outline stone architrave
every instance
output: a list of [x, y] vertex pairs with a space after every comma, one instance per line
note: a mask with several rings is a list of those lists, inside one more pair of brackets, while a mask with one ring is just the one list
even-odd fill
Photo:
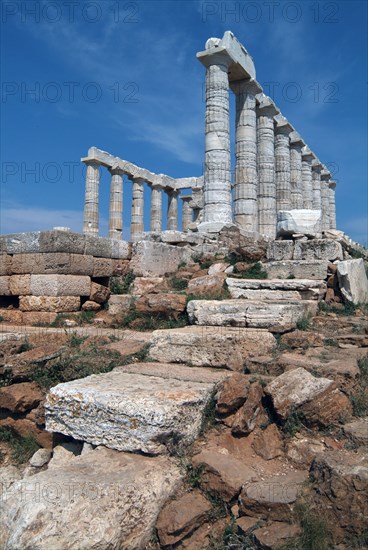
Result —
[[150, 230], [156, 232], [162, 232], [162, 188], [156, 185], [152, 185], [151, 203], [150, 216]]
[[83, 233], [89, 235], [98, 236], [99, 230], [99, 193], [100, 171], [100, 165], [98, 162], [86, 159], [84, 162], [86, 165], [85, 201], [84, 212]]
[[123, 173], [118, 169], [111, 169], [110, 199], [109, 220], [109, 228], [108, 235], [110, 239], [122, 240], [123, 222]]
[[329, 171], [324, 168], [321, 172], [321, 199], [322, 221], [322, 230], [326, 230], [330, 228], [330, 211], [329, 194], [329, 190], [328, 183], [330, 179], [331, 175]]
[[142, 239], [144, 228], [144, 221], [143, 217], [144, 211], [144, 180], [141, 178], [136, 178], [132, 177], [132, 203], [131, 226], [131, 235], [130, 237], [131, 241], [138, 241]]
[[193, 210], [191, 205], [192, 197], [191, 195], [186, 195], [180, 197], [183, 202], [182, 217], [182, 229], [183, 231], [187, 231], [190, 227], [192, 223], [193, 219]]
[[312, 175], [313, 193], [313, 197], [312, 208], [315, 210], [322, 210], [321, 189], [321, 171], [323, 166], [317, 158], [312, 161]]
[[258, 232], [258, 213], [257, 200], [258, 188], [257, 165], [257, 127], [256, 104], [256, 95], [260, 93], [261, 89], [259, 85], [255, 80], [248, 79], [231, 83], [231, 87], [235, 94], [236, 98], [236, 132], [235, 155], [236, 162], [235, 167], [234, 208], [234, 220], [236, 224], [246, 231]]
[[174, 190], [167, 191], [168, 196], [168, 200], [167, 221], [167, 230], [178, 230], [178, 192]]
[[276, 187], [277, 211], [286, 210], [291, 210], [291, 196], [290, 173], [290, 151], [289, 136], [294, 129], [282, 115], [278, 115], [274, 118], [276, 123], [275, 130], [275, 157], [276, 179]]
[[335, 194], [336, 182], [332, 181], [329, 181], [328, 185], [329, 205], [329, 213], [330, 229], [336, 229], [336, 211], [335, 198]]
[[313, 193], [312, 170], [312, 162], [315, 157], [308, 147], [307, 145], [302, 148], [302, 184], [303, 204], [303, 208], [309, 210], [313, 208]]
[[205, 127], [205, 155], [204, 178], [204, 203], [203, 220], [198, 229], [218, 231], [227, 223], [232, 223], [231, 165], [230, 150], [229, 105], [229, 85], [228, 70], [231, 60], [226, 51], [217, 52], [210, 39], [206, 44], [207, 55], [201, 56], [201, 61], [206, 67], [206, 104]]
[[302, 149], [305, 145], [301, 137], [297, 132], [292, 132], [290, 135], [290, 166], [291, 170], [290, 173], [291, 199], [292, 209], [301, 209], [304, 207], [303, 192], [302, 167]]
[[274, 117], [279, 111], [270, 98], [260, 93], [257, 97], [259, 104], [257, 108], [257, 160], [258, 182], [258, 227], [259, 233], [275, 239], [276, 233], [276, 225], [277, 219], [276, 200], [275, 162], [274, 139]]

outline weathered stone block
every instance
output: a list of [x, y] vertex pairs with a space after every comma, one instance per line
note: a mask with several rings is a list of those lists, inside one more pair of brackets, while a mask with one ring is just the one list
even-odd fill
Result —
[[179, 329], [157, 330], [152, 333], [149, 355], [155, 360], [170, 363], [189, 363], [195, 366], [220, 367], [236, 370], [242, 370], [246, 358], [255, 355], [265, 355], [272, 352], [276, 344], [274, 336], [267, 331], [232, 327], [190, 326]]
[[26, 233], [18, 233], [0, 236], [0, 243], [1, 249], [3, 253], [14, 254], [36, 252], [38, 252], [40, 248], [40, 236], [41, 232], [30, 232]]
[[268, 290], [297, 291], [301, 292], [316, 289], [325, 289], [326, 285], [323, 280], [305, 279], [239, 279], [230, 277], [226, 279], [226, 283], [229, 289], [259, 290], [263, 289]]
[[77, 254], [61, 253], [42, 253], [43, 269], [42, 273], [49, 274], [59, 274], [82, 275], [86, 275], [91, 276], [93, 272], [93, 257], [90, 255]]
[[111, 293], [109, 289], [107, 287], [94, 282], [92, 282], [90, 286], [90, 300], [91, 300], [98, 303], [98, 304], [102, 304], [108, 301], [109, 298]]
[[39, 244], [39, 252], [63, 252], [77, 254], [85, 254], [85, 236], [78, 233], [53, 230], [51, 231], [44, 231], [40, 233]]
[[131, 293], [136, 296], [142, 296], [158, 290], [163, 288], [165, 279], [162, 277], [137, 277], [134, 281], [131, 288]]
[[44, 311], [23, 311], [25, 312], [18, 311], [22, 316], [21, 322], [25, 325], [39, 325], [52, 324], [55, 320], [58, 314], [54, 312]]
[[22, 274], [43, 273], [43, 255], [39, 253], [30, 253], [26, 254], [24, 253], [15, 254], [12, 258], [12, 274]]
[[262, 264], [263, 269], [267, 271], [268, 276], [270, 279], [277, 278], [286, 279], [289, 277], [293, 277], [301, 279], [315, 279], [324, 280], [327, 276], [327, 270], [328, 260], [322, 260], [311, 261], [303, 260], [286, 260], [288, 261], [277, 262], [275, 261]]
[[90, 294], [91, 282], [90, 277], [77, 275], [60, 275], [55, 274], [51, 275], [31, 275], [31, 294], [34, 296], [89, 296]]
[[255, 301], [259, 300], [266, 301], [290, 301], [303, 299], [302, 298], [301, 294], [297, 291], [270, 290], [268, 289], [250, 290], [237, 287], [230, 287], [229, 291], [232, 298], [239, 298], [251, 300]]
[[10, 255], [6, 254], [0, 254], [0, 276], [11, 275], [11, 262], [12, 258]]
[[327, 239], [315, 239], [308, 241], [296, 241], [295, 243], [293, 259], [296, 260], [308, 260], [306, 261], [323, 260], [334, 261], [343, 259], [343, 251], [340, 243], [336, 241]]
[[194, 300], [189, 302], [187, 308], [189, 319], [192, 324], [218, 326], [233, 326], [255, 328], [265, 328], [273, 332], [283, 332], [296, 327], [296, 322], [306, 315], [316, 313], [318, 304], [314, 301], [302, 300], [295, 303], [285, 303], [255, 302], [239, 299], [237, 300], [209, 301], [207, 300]]
[[4, 490], [0, 505], [0, 547], [12, 549], [26, 548], [32, 540], [32, 547], [38, 550], [84, 548], [116, 548], [143, 549], [148, 544], [160, 509], [176, 490], [182, 476], [179, 469], [172, 460], [166, 457], [153, 458], [123, 453], [101, 447], [77, 457], [69, 454], [67, 460], [50, 461], [48, 469], [13, 484], [9, 491]]
[[10, 286], [10, 277], [8, 276], [0, 276], [0, 296], [9, 296], [11, 295]]
[[111, 295], [108, 302], [109, 308], [109, 314], [114, 315], [126, 315], [129, 311], [134, 301], [131, 295], [125, 294], [127, 295]]
[[294, 247], [294, 242], [291, 240], [284, 240], [282, 241], [273, 241], [268, 244], [267, 251], [267, 260], [271, 261], [275, 260], [276, 261], [290, 260], [293, 259]]
[[93, 277], [109, 277], [113, 276], [114, 272], [114, 263], [112, 259], [108, 258], [93, 258]]
[[111, 258], [115, 259], [119, 259], [123, 260], [130, 259], [131, 255], [131, 245], [128, 241], [120, 240], [112, 240], [112, 249]]
[[173, 273], [178, 269], [178, 265], [182, 262], [191, 263], [192, 259], [191, 257], [193, 253], [191, 249], [186, 247], [178, 247], [166, 244], [146, 241], [142, 241], [133, 244], [133, 248], [131, 264], [131, 269], [135, 275], [147, 277], [154, 276], [161, 276], [167, 273]]
[[10, 293], [13, 295], [27, 295], [31, 294], [31, 275], [12, 275], [9, 279], [9, 283]]
[[203, 410], [209, 400], [214, 384], [182, 381], [182, 380], [128, 373], [117, 368], [109, 373], [90, 376], [86, 378], [58, 385], [50, 390], [45, 405], [47, 430], [60, 432], [86, 442], [123, 451], [151, 453], [156, 455], [167, 452], [167, 448], [174, 444], [176, 448], [179, 440], [181, 447], [190, 444], [198, 434], [200, 428]]
[[148, 314], [153, 313], [161, 313], [167, 315], [172, 315], [176, 317], [185, 311], [187, 299], [185, 295], [173, 293], [163, 293], [159, 294], [148, 294], [140, 297], [135, 304], [136, 311], [143, 312]]
[[311, 237], [315, 237], [321, 235], [321, 221], [322, 217], [321, 210], [317, 210], [297, 209], [299, 210], [281, 211], [277, 212], [277, 236], [291, 236], [294, 234], [303, 234]]
[[25, 312], [29, 311], [44, 312], [67, 312], [78, 311], [80, 308], [80, 296], [62, 296], [58, 297], [44, 296], [21, 296], [20, 299], [19, 309]]
[[337, 273], [340, 289], [343, 296], [346, 301], [356, 304], [363, 304], [368, 303], [368, 282], [363, 259], [358, 259], [341, 261], [337, 263]]

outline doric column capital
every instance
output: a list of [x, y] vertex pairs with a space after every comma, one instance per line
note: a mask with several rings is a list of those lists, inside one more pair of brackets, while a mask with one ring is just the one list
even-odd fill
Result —
[[331, 174], [328, 169], [324, 166], [322, 170], [321, 171], [321, 180], [324, 181], [329, 181], [331, 178]]
[[312, 161], [315, 157], [315, 156], [306, 144], [302, 149], [302, 159], [308, 161], [308, 160]]
[[262, 88], [256, 80], [252, 79], [241, 79], [243, 80], [234, 81], [230, 83], [231, 90], [236, 94], [249, 93], [256, 96], [262, 92]]
[[304, 140], [303, 140], [298, 132], [294, 131], [293, 130], [290, 134], [290, 145], [293, 146], [298, 146], [302, 148], [305, 146]]
[[336, 187], [336, 182], [331, 180], [328, 183], [329, 188], [334, 190]]
[[315, 171], [319, 173], [321, 173], [323, 166], [319, 159], [315, 158], [312, 162], [312, 169]]
[[109, 173], [113, 176], [113, 175], [117, 175], [124, 176], [124, 171], [117, 167], [111, 167], [109, 168], [108, 169]]
[[274, 117], [275, 125], [275, 132], [277, 133], [281, 133], [286, 135], [290, 135], [294, 130], [294, 128], [293, 127], [283, 115], [279, 114]]
[[279, 110], [270, 97], [266, 96], [264, 93], [260, 93], [256, 95], [257, 106], [257, 110], [258, 110], [260, 114], [264, 114], [268, 116], [273, 117], [279, 114], [280, 112]]

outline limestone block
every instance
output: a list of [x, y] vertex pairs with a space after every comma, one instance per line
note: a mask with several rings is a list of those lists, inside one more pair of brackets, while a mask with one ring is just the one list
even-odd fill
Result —
[[54, 274], [52, 275], [31, 275], [31, 294], [34, 296], [89, 296], [90, 294], [91, 282], [90, 277], [86, 276], [72, 275], [60, 275]]
[[162, 288], [164, 281], [164, 277], [136, 277], [131, 288], [131, 293], [136, 296], [140, 296], [145, 295], [149, 293], [154, 292], [158, 289]]
[[296, 327], [297, 321], [310, 314], [315, 314], [317, 310], [317, 306], [316, 302], [307, 300], [302, 300], [298, 302], [290, 303], [253, 302], [249, 300], [236, 299], [238, 300], [209, 301], [211, 300], [194, 300], [189, 302], [187, 308], [189, 319], [192, 324], [216, 326], [232, 326], [269, 329], [273, 332], [282, 332]]
[[30, 253], [26, 254], [21, 253], [15, 254], [12, 258], [12, 274], [22, 274], [43, 273], [44, 270], [43, 265], [43, 254], [37, 253]]
[[8, 276], [0, 276], [0, 296], [9, 296], [11, 295], [10, 286], [10, 277]]
[[35, 325], [35, 326], [39, 325], [52, 324], [55, 320], [58, 314], [54, 312], [44, 311], [23, 311], [25, 312], [18, 311], [22, 316], [21, 323], [25, 325]]
[[242, 370], [246, 358], [255, 355], [268, 355], [275, 347], [276, 341], [272, 334], [267, 331], [232, 327], [191, 326], [178, 329], [157, 330], [152, 333], [150, 344], [149, 356], [155, 360], [170, 363], [188, 363], [195, 366], [215, 367], [226, 368], [233, 370]]
[[136, 301], [135, 305], [136, 311], [137, 311], [149, 314], [154, 313], [161, 313], [165, 315], [172, 315], [176, 317], [185, 311], [187, 299], [185, 295], [173, 293], [163, 293], [157, 294], [153, 293], [142, 296]]
[[2, 253], [6, 252], [9, 254], [18, 254], [23, 253], [38, 252], [40, 249], [40, 238], [41, 232], [29, 232], [27, 233], [18, 233], [0, 236], [0, 248]]
[[80, 308], [80, 296], [62, 296], [58, 297], [42, 296], [21, 296], [20, 299], [19, 309], [24, 312], [30, 311], [39, 312], [67, 312], [78, 311]]
[[315, 279], [324, 280], [327, 276], [327, 272], [328, 260], [322, 260], [309, 261], [305, 260], [287, 260], [280, 262], [270, 262], [262, 264], [262, 268], [266, 270], [270, 279], [277, 278], [286, 279], [289, 277], [293, 277], [303, 279]]
[[130, 309], [133, 303], [133, 297], [127, 294], [125, 295], [111, 295], [108, 302], [109, 308], [109, 315], [126, 315]]
[[0, 388], [0, 408], [8, 409], [10, 411], [14, 413], [24, 413], [38, 406], [43, 399], [43, 393], [38, 385], [34, 382], [23, 382]]
[[226, 277], [225, 273], [221, 272], [210, 275], [206, 275], [201, 277], [197, 277], [189, 281], [187, 289], [187, 294], [200, 295], [206, 294], [208, 295], [212, 295], [220, 293], [223, 289], [224, 281]]
[[131, 268], [136, 276], [142, 276], [146, 277], [155, 276], [161, 276], [167, 273], [173, 273], [178, 269], [178, 265], [182, 262], [188, 263], [192, 263], [192, 250], [186, 247], [178, 247], [166, 244], [146, 241], [141, 241], [133, 244], [133, 248], [131, 264]]
[[255, 301], [259, 300], [272, 301], [283, 301], [298, 300], [302, 299], [301, 294], [297, 291], [270, 290], [268, 289], [250, 290], [234, 287], [228, 289], [232, 298], [239, 298], [251, 300]]
[[362, 304], [368, 303], [368, 281], [363, 260], [363, 258], [350, 260], [340, 261], [337, 264], [337, 273], [340, 290], [345, 300], [352, 303], [357, 304], [361, 303]]
[[281, 241], [273, 241], [268, 244], [267, 251], [267, 260], [274, 260], [278, 261], [289, 260], [293, 259], [294, 247], [294, 242], [291, 240], [285, 240]]
[[[130, 259], [131, 255], [131, 246], [129, 242], [128, 241], [120, 240], [112, 240], [111, 251], [111, 258], [114, 259], [119, 259], [123, 260]], [[93, 254], [96, 255], [97, 257], [97, 254]]]
[[24, 480], [16, 481], [8, 491], [4, 491], [0, 504], [0, 546], [12, 550], [28, 547], [32, 540], [32, 547], [41, 550], [71, 550], [75, 548], [121, 548], [132, 549], [145, 548], [148, 543], [160, 509], [176, 490], [181, 479], [180, 470], [171, 459], [164, 457], [153, 458], [117, 452], [102, 447], [80, 456], [71, 456], [68, 461], [50, 462], [48, 469]]
[[78, 254], [84, 254], [85, 240], [84, 235], [78, 233], [53, 230], [51, 231], [44, 231], [40, 233], [39, 246], [39, 252], [62, 252]]
[[90, 297], [89, 295], [90, 300], [99, 303], [97, 304], [102, 304], [108, 301], [109, 298], [111, 293], [110, 291], [107, 287], [94, 282], [92, 282], [90, 286]]
[[230, 277], [226, 279], [226, 283], [230, 291], [233, 289], [241, 289], [256, 290], [263, 289], [289, 291], [306, 291], [320, 288], [325, 289], [327, 284], [323, 280], [305, 279], [246, 279], [230, 278]]
[[10, 293], [13, 295], [27, 295], [31, 294], [31, 275], [12, 275], [9, 279], [9, 283]]
[[160, 236], [163, 243], [172, 244], [184, 243], [191, 244], [202, 244], [204, 240], [204, 236], [199, 234], [193, 233], [184, 233], [180, 231], [170, 230], [167, 231], [163, 231]]
[[114, 275], [114, 263], [112, 259], [106, 258], [93, 258], [93, 277], [110, 277]]
[[165, 453], [171, 445], [184, 447], [192, 442], [199, 433], [203, 411], [210, 397], [214, 384], [193, 382], [129, 373], [116, 369], [109, 373], [91, 376], [71, 382], [60, 384], [50, 390], [45, 405], [47, 430], [59, 432], [95, 445], [101, 445], [121, 451], [141, 452], [155, 455]]
[[321, 210], [315, 210], [300, 209], [296, 210], [280, 210], [277, 214], [277, 236], [291, 236], [294, 234], [303, 234], [311, 237], [315, 237], [321, 234]]
[[80, 254], [58, 253], [42, 253], [43, 269], [42, 273], [47, 274], [59, 274], [82, 275], [86, 275], [91, 276], [93, 272], [93, 256]]
[[0, 276], [11, 275], [12, 272], [11, 267], [12, 256], [11, 256], [7, 254], [0, 254]]
[[101, 310], [101, 305], [95, 301], [87, 300], [87, 301], [83, 303], [82, 308], [81, 306], [82, 311], [93, 311], [97, 312], [97, 311]]
[[307, 241], [296, 241], [295, 244], [293, 259], [296, 260], [305, 260], [309, 261], [320, 260], [325, 260], [334, 261], [343, 259], [343, 251], [340, 243], [336, 241], [327, 239], [314, 239]]

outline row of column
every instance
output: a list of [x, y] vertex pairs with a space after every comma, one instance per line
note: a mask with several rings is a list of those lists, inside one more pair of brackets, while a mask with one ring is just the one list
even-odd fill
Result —
[[[98, 236], [99, 232], [99, 193], [100, 171], [101, 165], [95, 161], [84, 161], [87, 167], [86, 174], [85, 199], [83, 233]], [[162, 193], [166, 191], [168, 195], [167, 230], [178, 230], [178, 191], [165, 189], [161, 186], [151, 184], [150, 231], [157, 232], [162, 231]], [[110, 169], [111, 178], [108, 237], [112, 239], [122, 240], [123, 226], [123, 179], [124, 173], [118, 169]], [[132, 177], [132, 199], [130, 237], [133, 242], [141, 239], [144, 231], [144, 189], [145, 179]], [[188, 230], [193, 220], [193, 210], [191, 205], [192, 195], [179, 197], [183, 200], [182, 223], [182, 230]]]
[[261, 233], [274, 238], [276, 234], [277, 211], [295, 209], [322, 209], [322, 230], [336, 227], [335, 202], [334, 190], [336, 184], [330, 180], [330, 174], [312, 154], [299, 135], [279, 112], [271, 100], [262, 94], [259, 101], [261, 89], [257, 82], [251, 79], [229, 83], [228, 74], [229, 59], [225, 54], [210, 54], [206, 60], [206, 89], [204, 203], [203, 221], [208, 224], [227, 223], [232, 220], [231, 174], [228, 89], [230, 85], [236, 97], [235, 181], [234, 190], [234, 220], [236, 224], [248, 231]]

